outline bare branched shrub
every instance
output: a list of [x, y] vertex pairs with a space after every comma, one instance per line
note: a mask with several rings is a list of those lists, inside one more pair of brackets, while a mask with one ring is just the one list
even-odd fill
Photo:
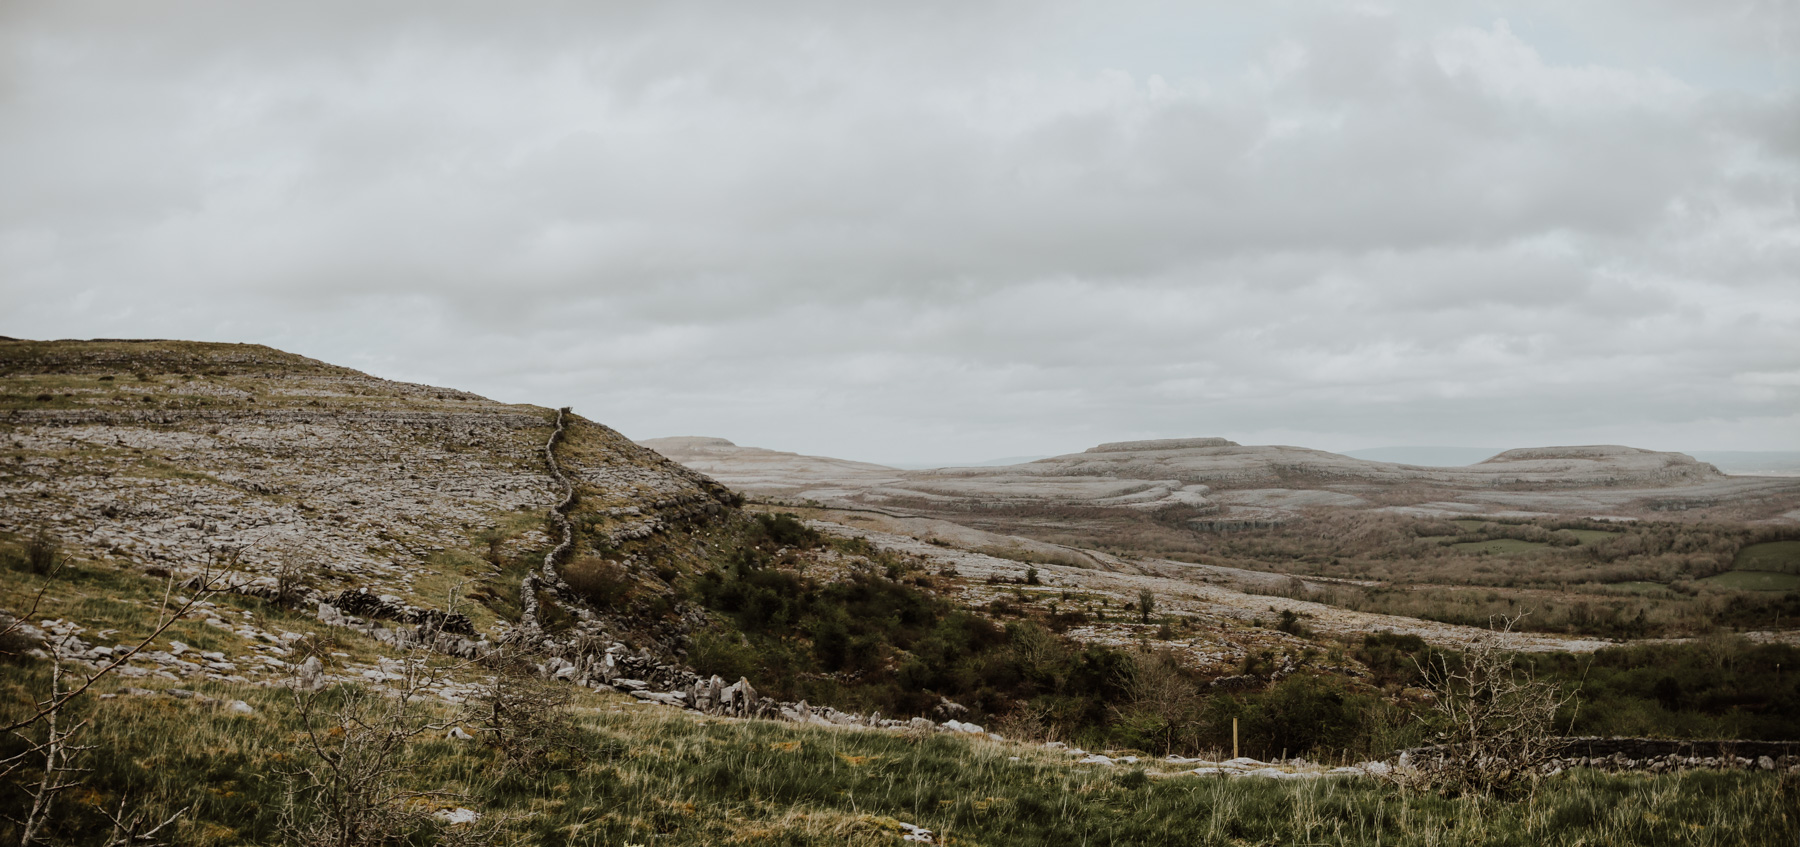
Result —
[[[1438, 745], [1421, 756], [1414, 777], [1441, 792], [1452, 795], [1473, 792], [1509, 794], [1534, 782], [1563, 746], [1552, 725], [1558, 710], [1576, 697], [1573, 690], [1565, 692], [1554, 682], [1537, 679], [1531, 666], [1518, 664], [1499, 649], [1494, 638], [1487, 638], [1458, 658], [1446, 653], [1434, 653], [1418, 665], [1422, 676], [1435, 695], [1431, 708]], [[1497, 632], [1509, 632], [1519, 617], [1505, 618]]]
[[[9, 820], [18, 827], [21, 847], [37, 843], [58, 812], [57, 799], [66, 791], [84, 786], [87, 770], [78, 760], [93, 746], [76, 743], [91, 721], [75, 717], [87, 691], [151, 644], [178, 619], [211, 596], [227, 589], [226, 570], [209, 567], [190, 579], [191, 597], [173, 600], [174, 576], [169, 577], [159, 617], [149, 634], [125, 649], [115, 650], [110, 661], [93, 668], [66, 662], [57, 643], [46, 644], [50, 665], [49, 690], [31, 703], [23, 716], [8, 721], [0, 730], [24, 741], [25, 749], [0, 761], [0, 784], [18, 786], [29, 798], [24, 817]], [[153, 826], [148, 826], [148, 814], [121, 801], [116, 814], [107, 815], [115, 825], [113, 843], [155, 844], [155, 835], [182, 813], [178, 813]], [[25, 613], [17, 616], [0, 614], [0, 643], [8, 650], [34, 648], [34, 640], [24, 637], [28, 619], [34, 615], [45, 594], [40, 590]], [[62, 562], [54, 542], [35, 543], [28, 551], [35, 566], [41, 550], [50, 563], [44, 572], [53, 572]], [[117, 837], [123, 832], [136, 841], [120, 842]]]
[[27, 543], [26, 554], [28, 566], [34, 574], [49, 575], [60, 569], [65, 560], [59, 540], [41, 530]]
[[52, 661], [49, 702], [58, 705], [48, 711], [37, 725], [29, 728], [44, 730], [41, 741], [34, 732], [14, 730], [14, 734], [27, 743], [27, 749], [0, 761], [0, 781], [11, 782], [15, 773], [21, 774], [18, 784], [31, 800], [24, 817], [10, 820], [19, 827], [21, 847], [36, 843], [43, 826], [51, 820], [57, 799], [64, 791], [81, 786], [86, 769], [76, 765], [77, 758], [92, 747], [74, 744], [76, 738], [88, 724], [87, 720], [73, 721], [66, 699], [61, 661]]
[[1054, 720], [1054, 712], [1048, 705], [1030, 702], [1016, 703], [1008, 712], [993, 721], [994, 730], [1006, 738], [1014, 740], [1046, 742], [1062, 740], [1062, 734]]
[[517, 647], [507, 647], [482, 658], [482, 664], [490, 673], [483, 685], [467, 702], [462, 716], [476, 731], [477, 737], [498, 750], [509, 768], [525, 772], [538, 772], [564, 761], [576, 747], [576, 729], [567, 708], [571, 698], [569, 686], [539, 677], [533, 654]]
[[[83, 695], [101, 679], [124, 665], [132, 658], [144, 650], [178, 620], [212, 596], [230, 589], [229, 568], [213, 563], [183, 583], [190, 589], [191, 595], [184, 599], [173, 597], [174, 577], [166, 584], [160, 615], [149, 633], [126, 649], [115, 649], [110, 660], [97, 668], [81, 672], [67, 689], [55, 691], [24, 716], [0, 726], [0, 732], [12, 732], [37, 724]], [[8, 616], [0, 616], [0, 641], [21, 632], [27, 615], [8, 620]], [[34, 611], [43, 595], [41, 591], [31, 607]]]
[[1126, 706], [1111, 708], [1119, 723], [1133, 730], [1160, 752], [1171, 752], [1191, 742], [1201, 722], [1204, 703], [1193, 680], [1183, 672], [1173, 653], [1164, 650], [1136, 654], [1131, 673], [1120, 682], [1129, 699]]
[[375, 847], [408, 842], [416, 834], [440, 828], [430, 815], [431, 801], [455, 797], [446, 792], [408, 790], [405, 785], [407, 747], [417, 738], [445, 731], [452, 723], [438, 719], [423, 703], [427, 688], [440, 678], [441, 671], [430, 667], [420, 653], [406, 657], [398, 667], [399, 679], [388, 681], [385, 691], [353, 684], [320, 690], [297, 684], [292, 688], [298, 719], [304, 731], [303, 757], [282, 774], [288, 779], [288, 794], [280, 825], [288, 842], [306, 847]]
[[278, 606], [291, 607], [301, 600], [325, 565], [315, 549], [299, 541], [285, 546], [278, 551], [271, 573], [275, 582], [271, 599]]

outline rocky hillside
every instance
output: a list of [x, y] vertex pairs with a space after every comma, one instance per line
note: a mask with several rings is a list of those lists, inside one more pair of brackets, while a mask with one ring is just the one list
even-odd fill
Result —
[[[220, 560], [272, 587], [285, 570], [326, 596], [349, 590], [389, 596], [391, 603], [467, 613], [483, 633], [518, 614], [513, 558], [549, 545], [544, 515], [566, 492], [547, 470], [543, 445], [556, 424], [554, 410], [503, 404], [458, 390], [390, 381], [262, 346], [164, 341], [24, 341], [0, 340], [0, 532], [23, 534], [46, 530], [77, 555], [102, 556], [153, 571], [182, 571]], [[627, 566], [649, 567], [657, 537], [666, 527], [711, 519], [733, 498], [725, 488], [598, 424], [571, 415], [558, 455], [580, 498], [578, 519], [586, 542], [614, 545]]]

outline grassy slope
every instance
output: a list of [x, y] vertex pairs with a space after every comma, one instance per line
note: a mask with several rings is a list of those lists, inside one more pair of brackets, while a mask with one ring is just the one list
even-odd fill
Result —
[[[409, 788], [460, 792], [455, 802], [480, 810], [505, 829], [496, 843], [554, 844], [897, 843], [897, 820], [947, 832], [959, 844], [1210, 844], [1659, 843], [1792, 844], [1793, 824], [1781, 823], [1782, 785], [1769, 774], [1697, 774], [1649, 777], [1580, 773], [1558, 777], [1528, 801], [1445, 800], [1367, 781], [1298, 784], [1132, 776], [1132, 770], [1070, 765], [1068, 758], [1028, 746], [951, 737], [855, 732], [704, 718], [641, 705], [620, 696], [581, 692], [576, 709], [582, 729], [572, 769], [531, 778], [499, 776], [498, 757], [479, 743], [430, 740], [413, 745]], [[248, 717], [180, 698], [129, 696], [89, 699], [93, 776], [63, 807], [58, 838], [82, 844], [98, 835], [96, 807], [121, 800], [173, 809], [195, 802], [176, 843], [206, 845], [274, 843], [285, 782], [279, 772], [295, 763], [300, 739], [288, 692], [227, 682], [115, 680], [98, 693], [115, 693], [128, 684], [159, 690], [182, 685], [223, 701], [242, 698], [257, 709]], [[73, 617], [130, 633], [145, 629], [161, 596], [154, 581], [130, 571], [87, 561], [53, 581], [40, 617]], [[44, 683], [42, 665], [0, 665], [0, 713], [17, 711]], [[249, 612], [268, 628], [317, 629], [317, 623], [248, 598], [223, 598], [220, 604]], [[184, 620], [170, 637], [236, 655], [245, 652], [236, 635]], [[8, 596], [23, 596], [47, 581], [15, 570], [0, 570]], [[367, 662], [375, 644], [341, 631], [331, 647]], [[24, 796], [18, 785], [0, 785], [0, 813], [17, 815]], [[1688, 698], [1704, 695], [1697, 682], [1687, 681]], [[440, 719], [454, 716], [450, 706], [432, 705]]]
[[[460, 791], [459, 803], [482, 811], [503, 829], [495, 844], [898, 844], [898, 820], [937, 830], [955, 844], [1651, 844], [1790, 845], [1800, 830], [1792, 812], [1794, 783], [1766, 773], [1695, 773], [1654, 777], [1577, 772], [1553, 778], [1532, 798], [1510, 802], [1481, 798], [1444, 799], [1366, 780], [1296, 783], [1187, 777], [1146, 778], [1131, 770], [1075, 765], [1042, 750], [985, 740], [810, 728], [766, 722], [707, 719], [628, 703], [618, 695], [589, 695], [578, 701], [580, 758], [565, 770], [532, 777], [502, 776], [495, 756], [479, 743], [433, 740], [414, 744], [408, 778], [415, 789]], [[258, 711], [248, 716], [172, 698], [120, 697], [94, 703], [91, 742], [108, 751], [64, 818], [60, 836], [90, 835], [96, 805], [116, 803], [121, 793], [171, 806], [196, 803], [174, 840], [195, 845], [272, 843], [284, 784], [275, 772], [298, 756], [292, 712], [283, 691], [209, 684], [201, 692], [249, 701]], [[10, 665], [0, 670], [8, 710], [36, 673]], [[3, 808], [16, 812], [20, 794], [9, 787]]]

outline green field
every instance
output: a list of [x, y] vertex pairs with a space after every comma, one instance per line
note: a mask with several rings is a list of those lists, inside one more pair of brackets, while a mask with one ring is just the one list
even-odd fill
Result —
[[1745, 571], [1762, 571], [1789, 574], [1800, 573], [1800, 541], [1779, 541], [1749, 545], [1740, 550], [1734, 561], [1734, 570]]
[[1516, 554], [1550, 547], [1547, 543], [1502, 538], [1449, 545], [1454, 549], [1477, 554]]
[[1598, 543], [1616, 537], [1621, 533], [1615, 531], [1580, 529], [1566, 529], [1557, 531], [1577, 537], [1582, 545]]
[[1792, 591], [1800, 588], [1800, 575], [1759, 571], [1748, 571], [1734, 570], [1703, 579], [1698, 582], [1718, 587], [1735, 590], [1756, 591]]

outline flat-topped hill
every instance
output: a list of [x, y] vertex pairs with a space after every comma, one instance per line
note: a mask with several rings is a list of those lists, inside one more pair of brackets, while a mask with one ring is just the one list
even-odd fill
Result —
[[644, 442], [729, 484], [762, 495], [947, 513], [970, 510], [1093, 507], [1151, 512], [1177, 507], [1208, 522], [1280, 520], [1311, 508], [1378, 508], [1442, 514], [1517, 514], [1527, 512], [1626, 515], [1761, 502], [1779, 505], [1795, 498], [1800, 485], [1790, 480], [1731, 477], [1685, 454], [1611, 445], [1524, 448], [1504, 451], [1472, 466], [1436, 467], [1366, 460], [1320, 450], [1284, 445], [1243, 445], [1220, 437], [1110, 442], [1079, 452], [1011, 465], [903, 471], [855, 462], [742, 447], [720, 439], [666, 439]]
[[1221, 439], [1179, 439], [1108, 444], [1085, 451], [1007, 468], [946, 470], [959, 476], [1001, 475], [1106, 476], [1143, 479], [1171, 479], [1218, 488], [1257, 487], [1311, 482], [1319, 484], [1421, 481], [1454, 487], [1542, 486], [1559, 488], [1628, 485], [1661, 485], [1723, 478], [1717, 469], [1680, 453], [1666, 453], [1619, 446], [1550, 447], [1509, 450], [1474, 466], [1442, 468], [1369, 461], [1314, 449], [1291, 446], [1243, 446]]
[[1240, 446], [1237, 442], [1215, 437], [1128, 441], [1104, 443], [1088, 449], [1086, 453], [1143, 452], [1152, 451], [1197, 449]]
[[689, 436], [646, 439], [638, 442], [690, 468], [722, 479], [729, 478], [733, 487], [761, 491], [771, 490], [810, 489], [822, 486], [841, 489], [852, 489], [882, 484], [900, 479], [905, 472], [890, 467], [869, 463], [741, 446], [722, 438]]

